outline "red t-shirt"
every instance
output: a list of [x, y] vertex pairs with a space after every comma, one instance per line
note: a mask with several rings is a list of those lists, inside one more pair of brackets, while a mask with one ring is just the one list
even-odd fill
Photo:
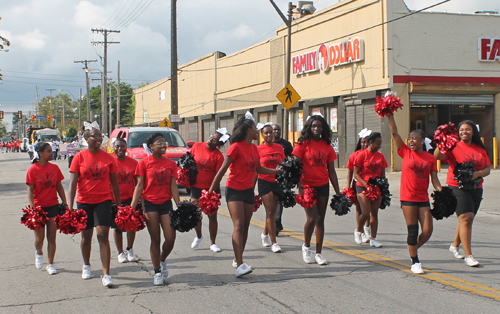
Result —
[[226, 186], [238, 190], [246, 190], [254, 187], [254, 177], [259, 159], [259, 155], [257, 147], [255, 144], [248, 144], [245, 140], [231, 144], [226, 153], [233, 161], [230, 166], [230, 173], [226, 182]]
[[198, 167], [198, 173], [194, 187], [201, 189], [209, 189], [215, 176], [223, 164], [224, 158], [223, 154], [217, 149], [211, 151], [207, 148], [207, 144], [203, 142], [193, 144], [190, 151], [193, 156]]
[[329, 174], [327, 164], [332, 162], [338, 158], [333, 148], [330, 144], [323, 140], [317, 142], [313, 140], [308, 140], [302, 143], [297, 143], [294, 148], [292, 155], [300, 158], [303, 164], [303, 173], [301, 180], [303, 185], [308, 185], [312, 187], [319, 187], [329, 183]]
[[[285, 157], [284, 150], [282, 146], [273, 142], [271, 146], [263, 143], [257, 147], [259, 153], [261, 166], [272, 169], [276, 169], [277, 167]], [[271, 182], [276, 182], [276, 176], [272, 175], [258, 174], [258, 178]]]
[[[369, 179], [372, 178], [380, 177], [383, 169], [387, 168], [388, 164], [386, 160], [384, 155], [378, 151], [374, 153], [370, 152], [368, 148], [358, 153], [354, 161], [354, 166], [361, 168], [360, 173], [359, 173], [363, 180], [368, 183]], [[357, 182], [357, 186], [364, 186], [359, 182]]]
[[[472, 162], [476, 171], [482, 170], [486, 167], [491, 165], [488, 155], [485, 149], [473, 143], [469, 146], [461, 141], [459, 141], [454, 149], [450, 152], [446, 152], [446, 158], [449, 164], [446, 183], [450, 186], [458, 187], [458, 183], [454, 178], [454, 168], [457, 162], [461, 163], [466, 162]], [[483, 180], [481, 177], [481, 182], [478, 188], [482, 188], [483, 184]]]
[[172, 177], [177, 178], [177, 166], [175, 162], [166, 157], [158, 159], [151, 155], [141, 160], [140, 160], [136, 169], [135, 176], [144, 176], [144, 186], [142, 194], [142, 198], [154, 204], [162, 204], [169, 200], [172, 198], [171, 191], [171, 181]]
[[49, 162], [45, 165], [41, 165], [36, 162], [28, 169], [26, 177], [26, 184], [34, 185], [33, 195], [35, 208], [37, 206], [47, 207], [57, 205], [58, 203], [57, 189], [56, 184], [64, 179], [64, 177], [58, 166]]
[[404, 142], [402, 146], [398, 151], [398, 155], [402, 157], [401, 185], [400, 188], [400, 201], [421, 202], [425, 202], [429, 201], [428, 190], [431, 171], [437, 171], [437, 164], [435, 156], [427, 152], [417, 153], [411, 150]]
[[346, 168], [352, 170], [350, 171], [354, 171], [354, 161], [358, 153], [362, 151], [363, 150], [358, 150], [354, 152], [349, 156], [348, 161]]
[[79, 173], [77, 189], [77, 203], [96, 204], [112, 199], [112, 192], [109, 175], [117, 172], [117, 168], [115, 158], [102, 150], [96, 153], [91, 153], [87, 148], [74, 156], [70, 168], [70, 172]]
[[[135, 173], [138, 162], [134, 159], [126, 156], [124, 160], [116, 159], [117, 168], [117, 179], [119, 186], [120, 190], [120, 194], [122, 202], [126, 200], [131, 199], [133, 195], [135, 187]], [[114, 195], [112, 195], [112, 201], [115, 202]]]

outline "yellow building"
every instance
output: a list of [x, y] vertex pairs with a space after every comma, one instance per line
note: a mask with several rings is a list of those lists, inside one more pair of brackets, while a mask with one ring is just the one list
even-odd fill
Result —
[[[391, 160], [391, 136], [386, 118], [380, 119], [374, 111], [375, 98], [390, 90], [397, 92], [406, 106], [395, 115], [400, 133], [404, 138], [412, 129], [420, 128], [430, 137], [438, 125], [470, 119], [479, 125], [486, 146], [491, 154], [493, 138], [500, 130], [495, 118], [499, 111], [494, 109], [500, 102], [500, 14], [470, 14], [423, 12], [416, 13], [409, 10], [403, 0], [345, 0], [318, 12], [294, 20], [292, 26], [292, 46], [291, 83], [302, 99], [289, 110], [289, 140], [296, 140], [307, 116], [317, 112], [322, 113], [331, 127], [338, 146], [338, 166], [345, 166], [349, 156], [354, 150], [359, 130], [365, 127], [383, 133], [383, 153]], [[284, 109], [275, 96], [285, 85], [287, 30], [285, 26], [278, 29], [273, 38], [229, 55], [217, 51], [179, 67], [178, 82], [179, 113], [182, 119], [179, 130], [186, 140], [205, 141], [219, 127], [226, 127], [231, 131], [236, 120], [249, 109], [259, 122], [283, 122]], [[157, 124], [170, 114], [170, 79], [166, 78], [136, 90], [136, 124]], [[395, 157], [394, 170], [400, 170], [400, 157]]]

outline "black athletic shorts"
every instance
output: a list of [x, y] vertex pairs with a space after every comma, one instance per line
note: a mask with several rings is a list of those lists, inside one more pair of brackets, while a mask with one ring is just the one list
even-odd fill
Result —
[[[204, 189], [193, 187], [191, 187], [191, 199], [198, 199], [200, 198], [202, 194], [202, 190], [204, 190]], [[220, 194], [221, 193], [220, 188], [221, 187], [218, 187], [215, 192], [218, 194]], [[209, 191], [209, 188], [205, 188], [205, 190]]]
[[363, 186], [360, 186], [356, 185], [356, 191], [357, 193], [361, 193], [367, 189]]
[[277, 182], [272, 182], [259, 178], [258, 179], [258, 191], [260, 196], [263, 196], [273, 192], [276, 196], [281, 197], [283, 190]]
[[153, 212], [158, 212], [160, 216], [163, 215], [169, 214], [173, 209], [171, 200], [169, 200], [161, 204], [154, 204], [144, 199], [142, 201], [142, 208], [144, 213]]
[[476, 215], [479, 209], [482, 198], [483, 192], [483, 188], [478, 188], [471, 190], [464, 190], [454, 186], [450, 186], [453, 192], [457, 199], [456, 215], [459, 216], [462, 214], [470, 212]]
[[[132, 198], [129, 198], [121, 203], [121, 206], [124, 206], [131, 205]], [[111, 227], [117, 230], [115, 231], [120, 233], [123, 231], [118, 228], [114, 219], [113, 219]], [[113, 216], [116, 216], [116, 212], [115, 214]], [[114, 218], [116, 217], [112, 217]]]
[[95, 204], [77, 203], [77, 209], [83, 209], [87, 214], [87, 225], [85, 231], [91, 229], [96, 226], [105, 226], [110, 227], [112, 224], [112, 200], [108, 200], [103, 202]]
[[329, 183], [326, 184], [322, 186], [316, 187], [312, 187], [313, 189], [317, 191], [317, 196], [324, 196], [328, 197], [329, 195], [330, 190]]
[[42, 210], [47, 213], [48, 218], [52, 218], [56, 217], [59, 213], [59, 204], [56, 204], [56, 205], [44, 207], [42, 207]]
[[226, 200], [226, 202], [241, 201], [245, 203], [254, 205], [255, 201], [254, 188], [252, 188], [244, 190], [237, 190], [226, 186], [225, 194]]
[[421, 202], [403, 201], [401, 201], [401, 206], [417, 206], [418, 208], [425, 207], [430, 207], [430, 205], [429, 201]]

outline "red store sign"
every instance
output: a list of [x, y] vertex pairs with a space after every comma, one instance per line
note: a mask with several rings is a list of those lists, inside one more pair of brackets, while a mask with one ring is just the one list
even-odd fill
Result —
[[321, 44], [317, 50], [311, 51], [292, 57], [293, 74], [296, 75], [312, 72], [320, 70], [324, 72], [328, 71], [331, 67], [338, 66], [361, 61], [364, 60], [364, 39], [355, 37], [354, 39], [331, 45]]
[[478, 60], [484, 62], [493, 62], [496, 60], [500, 62], [500, 38], [478, 38]]

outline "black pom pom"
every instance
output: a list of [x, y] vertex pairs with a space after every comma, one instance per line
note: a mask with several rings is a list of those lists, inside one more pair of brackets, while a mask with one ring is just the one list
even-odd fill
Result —
[[460, 189], [468, 190], [472, 190], [477, 188], [481, 183], [481, 178], [478, 178], [472, 181], [472, 177], [475, 170], [473, 163], [469, 162], [465, 162], [463, 163], [456, 163], [454, 170], [455, 179], [458, 184]]
[[62, 203], [60, 204], [59, 205], [59, 215], [63, 215], [65, 212], [67, 208], [67, 205]]
[[333, 196], [331, 200], [330, 207], [334, 210], [336, 215], [340, 216], [345, 215], [349, 212], [350, 212], [350, 206], [352, 206], [352, 202], [349, 200], [345, 194], [338, 194]]
[[436, 220], [440, 220], [444, 218], [447, 218], [455, 213], [457, 205], [457, 200], [452, 190], [448, 187], [442, 187], [442, 191], [435, 191], [430, 195], [434, 200], [433, 204], [433, 208], [431, 210], [431, 214]]
[[283, 207], [288, 208], [292, 207], [296, 205], [296, 199], [295, 201], [296, 196], [294, 192], [288, 189], [287, 189], [283, 191], [283, 193], [281, 199], [283, 206]]
[[276, 182], [285, 190], [289, 190], [295, 187], [299, 182], [302, 175], [302, 162], [297, 158], [292, 157], [288, 157], [278, 165], [277, 169], [283, 169], [283, 173], [276, 175]]
[[370, 178], [368, 183], [378, 186], [381, 192], [381, 202], [380, 209], [384, 209], [388, 207], [390, 207], [392, 194], [390, 192], [388, 179], [386, 178], [376, 177], [378, 178]]
[[198, 172], [198, 167], [197, 167], [195, 162], [194, 157], [190, 152], [186, 152], [177, 162], [178, 167], [182, 168], [183, 169], [189, 169], [189, 182], [192, 186], [196, 183], [196, 179]]
[[186, 232], [194, 228], [202, 219], [202, 215], [200, 209], [194, 204], [186, 200], [179, 202], [177, 209], [170, 212], [170, 225], [175, 229], [180, 232]]

